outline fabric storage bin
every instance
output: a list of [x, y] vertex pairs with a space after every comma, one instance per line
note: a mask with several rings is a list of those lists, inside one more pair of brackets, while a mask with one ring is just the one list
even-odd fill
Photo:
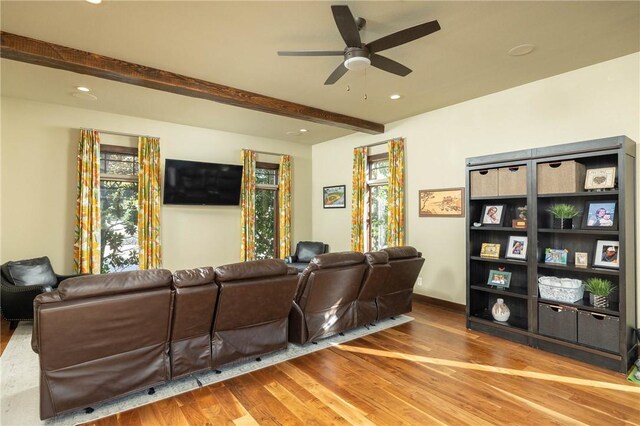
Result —
[[578, 343], [613, 352], [619, 353], [619, 318], [614, 316], [585, 311], [578, 311]]
[[527, 191], [527, 166], [516, 166], [512, 167], [499, 168], [498, 172], [498, 196], [526, 195]]
[[564, 306], [551, 305], [539, 303], [538, 308], [538, 331], [540, 334], [576, 343], [578, 339], [577, 335], [578, 331], [577, 322], [577, 309]]
[[488, 169], [486, 170], [476, 170], [470, 172], [470, 196], [475, 197], [498, 196], [498, 169]]
[[584, 165], [572, 160], [568, 161], [556, 162], [538, 164], [537, 169], [537, 178], [538, 194], [568, 193], [579, 192], [583, 192], [586, 173], [586, 169]]

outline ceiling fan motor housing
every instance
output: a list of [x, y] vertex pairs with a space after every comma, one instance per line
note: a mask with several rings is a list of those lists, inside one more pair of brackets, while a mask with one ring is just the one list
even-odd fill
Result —
[[349, 47], [345, 49], [344, 60], [345, 58], [344, 65], [347, 69], [355, 71], [364, 69], [370, 66], [371, 62], [369, 57], [370, 55], [368, 49], [361, 47]]

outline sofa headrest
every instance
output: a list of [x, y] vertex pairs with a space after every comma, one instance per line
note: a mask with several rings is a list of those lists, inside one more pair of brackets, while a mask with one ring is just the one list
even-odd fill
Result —
[[340, 267], [364, 263], [365, 259], [364, 254], [358, 252], [348, 251], [346, 252], [339, 252], [323, 254], [315, 257], [311, 260], [310, 265], [314, 265], [319, 269]]
[[398, 247], [393, 247], [382, 249], [389, 255], [389, 260], [396, 260], [400, 259], [409, 258], [420, 257], [421, 255], [414, 247], [410, 246], [402, 246]]
[[15, 261], [6, 262], [2, 267], [2, 271], [4, 276], [17, 286], [41, 285], [44, 286], [55, 286], [57, 283], [57, 278], [54, 272], [48, 257], [44, 257]]
[[299, 272], [297, 268], [293, 266], [289, 266], [288, 264], [287, 269], [287, 274], [290, 275], [297, 275]]
[[172, 280], [171, 272], [165, 269], [150, 269], [152, 270], [120, 272], [96, 275], [88, 275], [71, 278], [64, 280], [58, 288], [58, 292], [62, 300], [68, 300], [140, 291], [158, 288], [168, 287]]
[[215, 276], [215, 270], [211, 267], [202, 267], [176, 271], [173, 275], [173, 282], [175, 287], [181, 288], [202, 285], [214, 282]]
[[389, 260], [389, 255], [387, 252], [383, 251], [379, 251], [375, 252], [369, 252], [365, 253], [365, 256], [368, 264], [372, 265], [375, 264], [387, 264]]
[[285, 275], [289, 274], [289, 268], [282, 259], [265, 259], [260, 260], [236, 263], [220, 266], [215, 269], [216, 279], [219, 282], [257, 278]]
[[325, 244], [321, 242], [302, 241], [297, 244], [296, 251], [296, 255], [298, 259], [298, 262], [309, 262], [312, 258], [325, 252]]

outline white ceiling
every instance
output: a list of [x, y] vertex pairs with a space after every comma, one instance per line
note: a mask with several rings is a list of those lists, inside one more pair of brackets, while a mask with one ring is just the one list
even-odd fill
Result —
[[[571, 2], [457, 2], [394, 2], [386, 1], [364, 2], [265, 2], [108, 1], [96, 7], [84, 1], [1, 1], [1, 30], [177, 73], [379, 123], [387, 123], [614, 58], [640, 51], [640, 2], [583, 1]], [[340, 128], [306, 122], [62, 71], [1, 59], [1, 89], [3, 95], [117, 113], [308, 144], [323, 142], [352, 132]], [[405, 28], [437, 18], [443, 30], [382, 53], [414, 70], [404, 79], [374, 68], [348, 74], [331, 87], [322, 84], [340, 61], [340, 57], [278, 57], [277, 50], [340, 50], [345, 46], [334, 23], [330, 8], [331, 4], [348, 4], [355, 16], [363, 16], [368, 22], [361, 34], [364, 43]], [[70, 96], [78, 84], [91, 87], [98, 101], [83, 100]], [[511, 57], [506, 51], [525, 42], [537, 45], [532, 55]], [[311, 130], [305, 135], [286, 135], [302, 127]], [[393, 92], [404, 96], [398, 102], [388, 99]]]

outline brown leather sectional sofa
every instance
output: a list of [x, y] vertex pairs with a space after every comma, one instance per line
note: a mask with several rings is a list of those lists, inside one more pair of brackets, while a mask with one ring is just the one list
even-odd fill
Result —
[[[302, 275], [282, 261], [271, 259], [222, 266], [215, 269], [209, 267], [178, 271], [173, 274], [164, 269], [83, 276], [65, 280], [57, 290], [37, 296], [34, 302], [34, 326], [31, 345], [40, 358], [40, 418], [46, 419], [67, 411], [76, 410], [164, 383], [171, 379], [217, 368], [231, 362], [254, 358], [286, 348], [288, 341], [302, 344], [411, 310], [411, 291], [424, 260], [414, 248], [398, 248], [365, 255], [353, 252], [333, 253], [316, 256]], [[390, 282], [391, 276], [405, 283]], [[400, 266], [394, 275], [394, 263]]]

